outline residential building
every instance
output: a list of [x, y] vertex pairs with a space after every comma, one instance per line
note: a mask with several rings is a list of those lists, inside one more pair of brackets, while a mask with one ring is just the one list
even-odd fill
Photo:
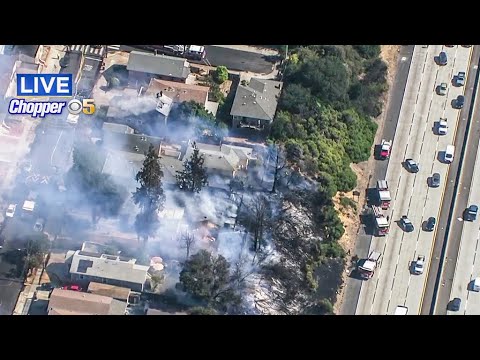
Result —
[[181, 82], [185, 82], [190, 73], [190, 64], [186, 59], [162, 55], [158, 55], [136, 51], [132, 51], [129, 56], [127, 67], [129, 74], [129, 83], [137, 88], [141, 86], [148, 85], [152, 78], [157, 78], [161, 79]]
[[150, 278], [148, 272], [149, 266], [136, 264], [136, 259], [122, 257], [103, 254], [89, 253], [78, 250], [73, 253], [67, 253], [67, 258], [66, 262], [71, 263], [70, 270], [71, 281], [85, 286], [92, 282], [96, 282], [128, 288], [134, 291], [140, 292], [144, 291], [147, 282]]
[[146, 91], [146, 94], [150, 94], [155, 96], [160, 95], [165, 95], [172, 99], [174, 104], [192, 101], [202, 105], [208, 111], [215, 115], [219, 107], [219, 103], [210, 101], [208, 101], [208, 96], [210, 88], [207, 86], [196, 85], [158, 79], [151, 79], [150, 83]]
[[248, 84], [238, 86], [230, 114], [232, 117], [232, 128], [248, 128], [260, 131], [268, 131], [274, 119], [278, 103], [282, 88], [282, 82], [278, 81], [252, 78]]
[[52, 292], [49, 299], [48, 308], [48, 315], [125, 315], [127, 303], [109, 297], [100, 295], [56, 288]]
[[90, 282], [87, 292], [92, 294], [104, 296], [128, 303], [131, 292], [130, 288], [116, 286], [112, 285], [94, 282]]

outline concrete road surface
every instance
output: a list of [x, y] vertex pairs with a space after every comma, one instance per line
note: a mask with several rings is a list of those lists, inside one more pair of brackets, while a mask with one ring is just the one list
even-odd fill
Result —
[[[450, 262], [455, 262], [453, 277], [449, 268], [454, 264], [448, 264], [450, 257], [454, 256], [451, 251], [447, 251], [447, 261], [442, 276], [435, 312], [437, 314], [473, 315], [480, 315], [480, 293], [471, 291], [472, 280], [480, 276], [480, 240], [479, 219], [472, 222], [462, 220], [463, 211], [471, 204], [480, 205], [480, 151], [479, 146], [480, 124], [480, 101], [478, 97], [480, 90], [477, 84], [473, 107], [471, 128], [467, 142], [461, 177], [463, 180], [467, 175], [471, 180], [460, 183], [458, 194], [455, 198], [454, 210], [451, 219], [452, 224], [449, 236], [449, 248], [458, 248], [457, 257]], [[457, 312], [447, 311], [447, 303], [455, 297], [462, 299], [461, 310]]]
[[[394, 139], [404, 95], [408, 76], [411, 64], [414, 48], [413, 44], [408, 46], [402, 46], [399, 54], [397, 66], [397, 72], [390, 96], [382, 135], [382, 138], [389, 139]], [[355, 314], [356, 309], [360, 293], [362, 282], [357, 279], [351, 277], [347, 279], [344, 299], [341, 310], [341, 314], [347, 315], [351, 315]], [[364, 229], [360, 227], [357, 237], [354, 253], [361, 258], [367, 257], [372, 237], [366, 234]], [[388, 165], [388, 160], [386, 161], [377, 161], [375, 165], [374, 175], [370, 182], [370, 185], [375, 182], [373, 179], [381, 178], [385, 178]]]
[[[385, 237], [374, 237], [370, 249], [379, 251], [383, 254], [381, 263], [372, 279], [363, 283], [356, 314], [392, 314], [398, 304], [409, 307], [409, 314], [419, 314], [425, 275], [411, 275], [412, 261], [419, 255], [426, 255], [426, 266], [428, 269], [435, 232], [425, 232], [422, 228], [425, 221], [431, 216], [437, 217], [441, 206], [445, 181], [440, 188], [431, 189], [427, 185], [427, 181], [433, 172], [441, 173], [441, 179], [446, 179], [449, 165], [442, 163], [444, 150], [448, 144], [453, 144], [460, 111], [452, 108], [451, 101], [463, 92], [463, 88], [452, 87], [451, 82], [454, 74], [467, 69], [470, 58], [470, 49], [460, 47], [446, 48], [440, 45], [431, 45], [427, 48], [416, 46], [414, 53], [396, 134], [386, 178], [389, 183], [392, 196], [392, 208], [384, 213], [390, 217], [390, 233]], [[435, 126], [440, 117], [447, 117], [450, 131], [444, 136], [437, 136]], [[412, 158], [419, 163], [420, 171], [416, 174], [409, 174], [401, 164], [407, 158]], [[416, 228], [413, 232], [406, 233], [400, 228], [398, 221], [402, 215], [407, 215]], [[447, 52], [449, 59], [448, 66], [438, 66], [434, 60], [442, 50]], [[442, 82], [449, 84], [446, 96], [436, 94], [436, 86]]]
[[465, 86], [466, 104], [461, 113], [461, 119], [457, 133], [456, 145], [458, 161], [453, 162], [449, 173], [448, 184], [446, 189], [439, 222], [446, 225], [438, 228], [437, 237], [431, 258], [431, 263], [422, 306], [422, 314], [445, 314], [452, 286], [459, 249], [463, 225], [462, 221], [454, 220], [461, 217], [463, 209], [467, 207], [467, 202], [472, 180], [476, 153], [476, 147], [480, 133], [480, 123], [476, 119], [479, 109], [473, 114], [474, 106], [478, 108], [480, 102], [476, 101], [474, 105], [472, 99], [475, 86], [478, 86], [478, 67], [480, 55], [480, 48], [476, 46], [473, 49], [472, 61], [468, 70], [470, 75]]

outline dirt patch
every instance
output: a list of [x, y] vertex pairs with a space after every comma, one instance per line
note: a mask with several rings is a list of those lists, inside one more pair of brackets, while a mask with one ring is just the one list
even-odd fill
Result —
[[[355, 190], [361, 195], [354, 197], [353, 192], [345, 193], [337, 193], [333, 200], [337, 211], [342, 222], [345, 228], [345, 233], [339, 241], [347, 254], [346, 261], [347, 264], [351, 263], [352, 255], [354, 255], [354, 250], [360, 223], [359, 212], [366, 202], [365, 195], [369, 184], [369, 180], [374, 168], [374, 159], [372, 155], [368, 161], [357, 164], [351, 164], [351, 167], [357, 176], [357, 186]], [[389, 91], [383, 96], [382, 101], [384, 110], [380, 116], [374, 120], [378, 123], [378, 128], [373, 146], [380, 142], [383, 131], [385, 117], [391, 88], [396, 75], [398, 55], [400, 50], [400, 45], [381, 45], [381, 58], [387, 63], [387, 80]], [[334, 305], [334, 312], [338, 314], [342, 305], [346, 280], [348, 275], [346, 271], [348, 267], [345, 267], [342, 277], [342, 281], [336, 301]], [[343, 197], [351, 199], [356, 203], [357, 210], [356, 211], [350, 207], [341, 206], [340, 199]]]

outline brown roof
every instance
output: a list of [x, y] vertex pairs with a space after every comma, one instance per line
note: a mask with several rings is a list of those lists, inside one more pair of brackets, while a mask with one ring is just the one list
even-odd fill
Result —
[[208, 97], [209, 87], [205, 86], [194, 85], [156, 79], [152, 79], [147, 90], [147, 94], [155, 95], [161, 91], [167, 96], [172, 99], [176, 103], [187, 101], [194, 101], [200, 104], [205, 105], [207, 101]]
[[129, 297], [130, 293], [130, 289], [123, 287], [116, 286], [94, 282], [90, 282], [88, 288], [88, 292], [93, 294], [105, 296], [120, 300], [127, 301]]
[[57, 289], [52, 292], [48, 306], [48, 311], [49, 315], [112, 315], [111, 308], [112, 302], [116, 300], [109, 297], [70, 290]]

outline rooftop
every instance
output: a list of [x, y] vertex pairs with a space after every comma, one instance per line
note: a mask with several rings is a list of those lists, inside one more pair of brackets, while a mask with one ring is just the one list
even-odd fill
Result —
[[51, 294], [48, 306], [48, 314], [51, 315], [124, 315], [126, 306], [124, 303], [120, 305], [118, 300], [114, 300], [113, 298], [99, 295], [56, 288]]
[[158, 55], [136, 51], [132, 51], [130, 54], [127, 66], [127, 70], [140, 72], [182, 79], [186, 79], [190, 73], [189, 63], [186, 59], [162, 55]]
[[3, 97], [7, 91], [13, 71], [13, 69], [16, 63], [16, 56], [6, 55], [0, 54], [0, 96]]
[[60, 70], [60, 74], [73, 74], [74, 80], [79, 70], [82, 60], [82, 53], [74, 52], [67, 52], [61, 60], [61, 65], [63, 61], [65, 66], [62, 66]]
[[232, 107], [231, 114], [233, 116], [240, 116], [249, 118], [273, 121], [282, 87], [282, 82], [271, 80], [252, 78], [248, 85], [239, 85], [237, 89]]
[[196, 85], [186, 84], [175, 82], [157, 79], [151, 79], [151, 80], [146, 93], [156, 96], [155, 95], [161, 92], [171, 98], [174, 102], [178, 103], [186, 101], [194, 101], [200, 104], [205, 105], [208, 99], [209, 87]]
[[92, 276], [140, 284], [144, 284], [147, 278], [147, 274], [149, 267], [136, 264], [136, 259], [123, 258], [116, 256], [85, 253], [77, 250], [74, 255], [72, 260], [72, 264], [70, 269], [70, 273]]
[[103, 129], [112, 132], [126, 134], [132, 134], [134, 133], [134, 129], [133, 129], [127, 125], [112, 123], [103, 123]]
[[90, 282], [88, 288], [88, 292], [93, 294], [105, 296], [115, 299], [124, 301], [128, 301], [131, 290], [128, 288], [105, 284], [94, 282]]

